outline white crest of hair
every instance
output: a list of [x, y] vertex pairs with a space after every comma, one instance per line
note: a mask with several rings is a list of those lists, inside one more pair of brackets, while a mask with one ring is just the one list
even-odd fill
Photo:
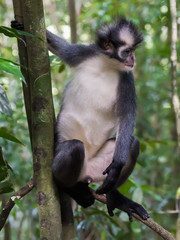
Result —
[[116, 91], [119, 79], [119, 73], [117, 69], [118, 65], [117, 63], [113, 64], [107, 56], [99, 55], [88, 59], [76, 67], [74, 78], [69, 84], [65, 92], [63, 106], [60, 118], [61, 129], [60, 131], [62, 140], [79, 139], [84, 143], [87, 161], [93, 157], [106, 141], [109, 138], [117, 131], [117, 119], [115, 109], [116, 96], [117, 92]]
[[122, 28], [119, 33], [119, 39], [127, 44], [127, 45], [132, 46], [134, 42], [134, 38], [128, 27], [129, 26], [126, 26]]

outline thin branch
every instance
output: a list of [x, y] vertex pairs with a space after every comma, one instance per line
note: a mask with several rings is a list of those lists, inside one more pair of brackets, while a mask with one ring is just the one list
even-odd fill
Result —
[[[27, 184], [27, 185], [22, 188], [15, 193], [11, 198], [5, 205], [0, 215], [0, 230], [3, 228], [12, 208], [13, 208], [15, 204], [14, 201], [16, 198], [20, 199], [31, 191], [34, 187], [33, 179], [31, 179]], [[165, 240], [175, 240], [175, 239], [171, 233], [170, 233], [161, 226], [155, 222], [155, 221], [150, 218], [149, 218], [146, 220], [141, 219], [137, 214], [133, 213], [133, 217], [137, 220], [143, 223], [150, 228]], [[103, 195], [97, 195], [93, 189], [91, 189], [92, 193], [96, 200], [106, 204], [106, 197]]]
[[[143, 223], [154, 231], [158, 234], [165, 240], [175, 240], [175, 239], [171, 233], [170, 233], [161, 226], [155, 222], [155, 221], [150, 218], [149, 218], [146, 220], [140, 219], [142, 218], [137, 215], [137, 214], [134, 213], [132, 214], [135, 219]], [[97, 200], [105, 204], [106, 204], [106, 197], [104, 195], [100, 195], [96, 194], [94, 190], [92, 189], [91, 188], [92, 193], [96, 200]]]
[[31, 179], [26, 185], [16, 192], [14, 194], [10, 199], [4, 206], [0, 215], [0, 232], [2, 228], [3, 228], [10, 213], [15, 204], [15, 199], [20, 199], [24, 196], [28, 194], [34, 187], [33, 179]]

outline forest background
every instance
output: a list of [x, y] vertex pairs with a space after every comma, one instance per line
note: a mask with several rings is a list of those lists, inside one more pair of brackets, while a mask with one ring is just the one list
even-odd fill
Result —
[[[121, 192], [135, 201], [143, 204], [154, 220], [171, 232], [180, 240], [180, 217], [179, 210], [180, 186], [180, 144], [178, 144], [178, 118], [179, 110], [175, 107], [179, 104], [179, 96], [175, 104], [174, 100], [180, 93], [178, 86], [180, 82], [180, 5], [178, 1], [176, 21], [178, 33], [175, 51], [177, 56], [174, 75], [173, 61], [172, 14], [169, 0], [160, 1], [130, 0], [85, 1], [76, 0], [77, 43], [91, 44], [95, 38], [95, 32], [102, 23], [112, 21], [115, 16], [123, 15], [135, 22], [144, 35], [144, 42], [136, 52], [136, 66], [134, 72], [138, 104], [135, 134], [141, 142], [141, 152], [135, 170], [125, 185], [121, 188]], [[9, 166], [8, 174], [3, 176], [4, 164], [0, 165], [0, 198], [3, 204], [10, 198], [12, 194], [27, 183], [33, 175], [33, 168], [30, 142], [19, 71], [19, 67], [15, 63], [19, 62], [16, 38], [10, 38], [0, 33], [0, 144], [5, 159]], [[108, 216], [105, 205], [98, 203], [87, 209], [77, 207], [74, 214], [76, 229], [76, 239], [86, 239], [87, 235], [91, 239], [126, 239], [161, 239], [157, 235], [139, 222], [129, 223], [127, 215], [117, 210], [114, 218]], [[0, 234], [0, 239], [10, 240], [23, 239], [31, 240], [38, 239], [39, 234], [38, 213], [34, 189], [14, 207], [3, 230]], [[44, 6], [46, 26], [51, 31], [60, 35], [67, 40], [71, 41], [70, 14], [67, 1], [49, 0], [43, 0]], [[52, 81], [52, 90], [56, 116], [59, 110], [63, 88], [71, 76], [71, 70], [50, 54]], [[0, 25], [9, 27], [14, 15], [12, 1], [8, 0], [0, 0]], [[9, 100], [9, 107], [7, 102], [5, 92]], [[9, 60], [5, 63], [4, 59]]]

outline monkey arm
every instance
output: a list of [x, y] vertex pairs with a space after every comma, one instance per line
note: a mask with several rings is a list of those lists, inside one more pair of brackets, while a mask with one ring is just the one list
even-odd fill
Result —
[[118, 88], [118, 93], [119, 93], [117, 101], [117, 113], [119, 117], [119, 126], [118, 137], [117, 137], [115, 150], [112, 163], [109, 166], [102, 174], [108, 174], [103, 184], [97, 191], [98, 195], [99, 194], [107, 193], [118, 186], [118, 182], [120, 174], [122, 169], [127, 163], [130, 151], [131, 141], [133, 133], [135, 122], [136, 100], [136, 96], [135, 91], [133, 74], [130, 72], [122, 72], [120, 75], [120, 82]]
[[66, 41], [60, 37], [57, 36], [47, 30], [46, 33], [48, 45], [48, 49], [53, 53], [59, 57], [63, 62], [73, 67], [77, 66], [88, 58], [96, 55], [97, 54], [95, 45], [88, 45], [90, 46], [79, 44], [71, 44]]
[[[112, 163], [108, 166], [108, 168], [103, 172], [104, 176], [106, 174], [108, 175], [105, 180], [103, 184], [97, 191], [98, 195], [99, 194], [107, 193], [113, 189], [118, 187], [119, 178], [122, 170], [123, 168], [127, 163], [129, 157], [131, 141], [132, 133], [132, 127], [128, 126], [127, 128], [128, 123], [131, 124], [131, 120], [125, 119], [127, 120], [122, 123], [121, 124], [121, 128], [120, 128], [118, 137], [116, 141], [116, 145]], [[128, 178], [129, 174], [127, 171], [127, 176], [124, 176]], [[132, 164], [134, 164], [133, 161]]]

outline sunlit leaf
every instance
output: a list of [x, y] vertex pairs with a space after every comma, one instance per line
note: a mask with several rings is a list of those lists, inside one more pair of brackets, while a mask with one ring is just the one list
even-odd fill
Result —
[[18, 77], [19, 77], [25, 82], [24, 76], [22, 74], [20, 70], [20, 65], [15, 63], [11, 61], [6, 59], [0, 58], [0, 70], [2, 70], [6, 72], [10, 73]]
[[60, 62], [59, 56], [58, 58], [56, 55], [51, 55], [52, 56], [49, 56], [50, 63], [51, 65], [54, 61], [57, 62], [55, 61]]
[[176, 198], [179, 199], [180, 199], [180, 187], [179, 187], [176, 192]]
[[0, 86], [0, 112], [1, 112], [6, 115], [10, 117], [12, 117], [12, 111], [10, 106], [9, 101], [7, 97], [6, 93], [1, 85]]

